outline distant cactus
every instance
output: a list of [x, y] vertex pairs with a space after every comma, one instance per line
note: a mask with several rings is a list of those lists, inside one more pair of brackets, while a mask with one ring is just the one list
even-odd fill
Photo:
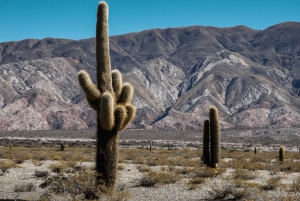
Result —
[[152, 151], [152, 139], [150, 142], [149, 150]]
[[282, 146], [280, 146], [279, 151], [279, 162], [282, 163], [284, 162], [285, 156], [285, 148]]
[[211, 166], [212, 168], [216, 168], [217, 166], [215, 165], [219, 162], [220, 156], [220, 130], [218, 116], [218, 109], [214, 106], [210, 108], [210, 115], [209, 113], [210, 119], [210, 131], [211, 151], [210, 149], [211, 155], [211, 159], [210, 157], [211, 162]]
[[257, 154], [258, 150], [256, 146], [254, 149], [254, 153]]
[[111, 67], [109, 51], [108, 22], [108, 5], [103, 1], [98, 4], [96, 35], [96, 43], [97, 85], [93, 83], [88, 73], [84, 71], [80, 71], [78, 75], [79, 83], [85, 94], [87, 101], [92, 108], [97, 111], [97, 142], [96, 165], [96, 170], [99, 175], [97, 179], [99, 185], [103, 184], [107, 187], [113, 187], [115, 184], [117, 168], [118, 154], [118, 140], [119, 132], [124, 129], [133, 119], [135, 115], [135, 108], [131, 103], [133, 95], [133, 87], [128, 83], [123, 83], [121, 73], [116, 70], [111, 71]]
[[209, 120], [205, 120], [204, 122], [203, 133], [203, 155], [202, 160], [203, 158], [203, 163], [208, 166], [210, 166], [210, 149], [209, 151], [210, 146], [208, 145], [210, 145], [209, 128]]
[[61, 151], [64, 151], [65, 147], [65, 146], [62, 142], [61, 147]]
[[219, 162], [220, 158], [220, 130], [218, 118], [218, 112], [217, 108], [213, 106], [210, 109], [209, 115], [210, 119], [204, 121], [203, 136], [203, 155], [201, 159], [202, 159], [204, 164], [212, 168], [217, 168], [217, 163]]

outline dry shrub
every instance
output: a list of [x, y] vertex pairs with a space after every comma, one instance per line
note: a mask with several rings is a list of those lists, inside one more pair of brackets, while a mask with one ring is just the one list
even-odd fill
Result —
[[219, 168], [218, 171], [216, 169], [210, 168], [206, 168], [206, 167], [204, 168], [200, 168], [196, 169], [194, 173], [193, 172], [193, 177], [204, 178], [214, 177], [218, 174]]
[[44, 163], [41, 161], [37, 161], [39, 160], [32, 159], [31, 161], [33, 162], [35, 166], [40, 166]]
[[261, 189], [266, 191], [270, 190], [274, 190], [280, 186], [281, 185], [280, 181], [280, 177], [274, 177], [269, 179], [268, 179], [265, 185], [261, 185], [260, 187]]
[[66, 167], [65, 163], [61, 162], [59, 163], [54, 163], [50, 165], [49, 164], [49, 169], [54, 172], [57, 173], [62, 173], [66, 168]]
[[257, 176], [253, 171], [249, 171], [248, 169], [248, 171], [243, 169], [236, 169], [233, 173], [233, 178], [236, 179], [251, 180], [255, 179]]
[[137, 168], [139, 171], [140, 172], [150, 172], [151, 170], [151, 168], [150, 167], [145, 165], [140, 165], [142, 166], [138, 166]]
[[66, 168], [75, 168], [77, 166], [78, 162], [76, 161], [66, 161], [62, 163], [64, 164]]
[[227, 181], [216, 181], [214, 182], [209, 184], [205, 199], [203, 200], [247, 200], [250, 196], [251, 193], [245, 188], [237, 188], [235, 184]]
[[293, 179], [293, 183], [288, 187], [290, 187], [290, 191], [295, 192], [300, 192], [300, 176], [294, 180]]
[[61, 160], [63, 159], [59, 156], [55, 156], [51, 159], [57, 161]]
[[125, 166], [121, 164], [118, 165], [118, 170], [124, 170], [125, 168]]
[[285, 162], [281, 165], [280, 166], [280, 171], [283, 172], [289, 173], [296, 172], [300, 172], [300, 161], [296, 161], [296, 162], [289, 160], [285, 160]]
[[204, 183], [205, 181], [205, 179], [200, 177], [201, 178], [197, 177], [194, 177], [196, 178], [191, 178], [187, 184], [189, 190], [191, 190], [199, 188], [199, 185]]
[[11, 168], [13, 168], [17, 167], [16, 163], [10, 160], [0, 160], [0, 169], [4, 172]]
[[177, 168], [175, 172], [178, 174], [187, 175], [191, 174], [195, 172], [195, 168], [191, 167], [193, 168], [189, 167], [183, 167], [181, 168]]
[[143, 174], [143, 175], [138, 181], [137, 187], [138, 186], [142, 186], [149, 187], [153, 186], [157, 184], [167, 184], [174, 183], [181, 179], [181, 177], [180, 176], [175, 174], [176, 173], [168, 172], [158, 172], [150, 171], [150, 172]]
[[49, 174], [49, 172], [47, 171], [36, 170], [34, 174], [33, 175], [33, 176], [38, 177], [46, 178]]
[[191, 184], [203, 184], [205, 181], [205, 179], [200, 177], [201, 178], [198, 177], [194, 177], [196, 178], [191, 178], [188, 183]]
[[16, 155], [15, 154], [14, 159], [15, 163], [20, 164], [21, 164], [26, 160], [30, 158], [30, 156], [28, 154], [24, 153], [20, 153]]
[[68, 198], [71, 196], [75, 200], [95, 199], [106, 200], [121, 200], [119, 201], [127, 200], [132, 196], [129, 191], [126, 190], [124, 185], [119, 186], [115, 189], [110, 189], [103, 186], [96, 185], [96, 180], [97, 174], [93, 171], [85, 171], [78, 174], [72, 175], [65, 177], [61, 175], [57, 175], [47, 178], [44, 183], [39, 186], [42, 188], [48, 188], [47, 193], [51, 197], [47, 199], [53, 200], [50, 195], [57, 195]]
[[35, 190], [36, 188], [36, 186], [32, 183], [28, 183], [26, 184], [16, 185], [14, 188], [14, 192], [31, 192]]

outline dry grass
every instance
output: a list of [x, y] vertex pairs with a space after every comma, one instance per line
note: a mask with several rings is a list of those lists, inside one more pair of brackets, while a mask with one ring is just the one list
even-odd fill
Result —
[[[292, 195], [282, 195], [282, 200], [292, 200], [300, 190], [300, 176], [294, 179], [293, 183], [283, 184], [281, 175], [300, 172], [300, 168], [299, 153], [291, 153], [287, 152], [285, 161], [282, 165], [277, 161], [278, 152], [259, 152], [255, 154], [251, 152], [227, 150], [222, 151], [222, 158], [230, 160], [221, 160], [217, 169], [208, 168], [203, 165], [200, 159], [201, 151], [184, 149], [185, 150], [160, 150], [157, 148], [152, 151], [141, 149], [120, 149], [119, 162], [125, 163], [118, 165], [118, 170], [124, 170], [126, 163], [135, 164], [139, 171], [143, 173], [143, 176], [137, 180], [137, 186], [146, 186], [150, 187], [175, 183], [184, 178], [188, 189], [197, 189], [213, 180], [227, 180], [227, 184], [219, 184], [215, 187], [210, 185], [210, 196], [205, 197], [205, 199], [230, 199], [253, 200], [275, 200], [267, 198], [272, 192], [287, 191]], [[34, 176], [44, 180], [43, 188], [47, 187], [50, 193], [66, 196], [73, 195], [80, 200], [87, 196], [103, 196], [103, 192], [93, 188], [93, 182], [94, 172], [79, 165], [83, 162], [93, 162], [95, 158], [95, 148], [77, 148], [69, 147], [62, 153], [59, 148], [31, 147], [15, 147], [11, 150], [6, 148], [0, 150], [0, 156], [9, 160], [0, 160], [0, 169], [4, 172], [8, 169], [17, 167], [17, 163], [22, 163], [30, 158], [37, 167], [49, 163], [44, 160], [57, 160], [48, 168], [53, 172], [58, 173], [51, 177], [45, 173], [36, 171]], [[257, 170], [266, 170], [269, 175], [264, 179], [258, 178]], [[260, 198], [249, 197], [249, 192], [261, 192]], [[127, 196], [128, 191], [113, 192], [118, 196], [122, 195]], [[106, 195], [112, 196], [112, 192], [106, 189]], [[65, 188], [64, 192], [59, 191], [60, 188]], [[226, 174], [222, 174], [227, 170]], [[260, 179], [258, 183], [256, 179]]]

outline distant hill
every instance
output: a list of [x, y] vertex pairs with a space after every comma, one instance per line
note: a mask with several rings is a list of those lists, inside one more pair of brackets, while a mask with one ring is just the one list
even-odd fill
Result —
[[[287, 22], [272, 26], [262, 31], [254, 30], [244, 26], [225, 28], [207, 27], [199, 26], [163, 29], [156, 29], [116, 36], [110, 38], [110, 48], [112, 67], [120, 70], [128, 81], [134, 85], [135, 89], [134, 103], [138, 109], [136, 118], [130, 128], [149, 129], [198, 129], [202, 127], [203, 122], [208, 116], [208, 111], [211, 105], [218, 106], [222, 127], [262, 127], [270, 125], [277, 126], [299, 126], [300, 108], [300, 22]], [[95, 113], [88, 107], [77, 80], [77, 72], [82, 69], [87, 70], [91, 75], [95, 75], [95, 39], [93, 38], [78, 41], [62, 39], [47, 38], [42, 40], [28, 39], [24, 41], [0, 43], [0, 130], [7, 130], [80, 129], [91, 128], [95, 127]]]

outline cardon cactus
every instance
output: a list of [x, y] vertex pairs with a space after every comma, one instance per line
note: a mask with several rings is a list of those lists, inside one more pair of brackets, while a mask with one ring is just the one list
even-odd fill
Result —
[[119, 132], [124, 129], [133, 119], [135, 115], [135, 108], [132, 103], [133, 91], [133, 87], [128, 83], [123, 83], [121, 73], [117, 70], [113, 70], [111, 73], [111, 65], [109, 51], [108, 20], [108, 5], [102, 1], [98, 6], [96, 32], [96, 53], [97, 73], [96, 77], [97, 81], [97, 85], [93, 83], [88, 73], [84, 71], [80, 71], [78, 75], [79, 83], [85, 94], [88, 103], [97, 113], [97, 140], [96, 163], [96, 170], [98, 174], [97, 179], [99, 185], [103, 184], [107, 187], [113, 187], [116, 179], [118, 155], [118, 140]]
[[208, 145], [210, 145], [209, 128], [209, 120], [205, 120], [204, 122], [203, 133], [203, 163], [208, 166], [210, 166], [210, 149], [209, 151], [210, 146]]
[[210, 115], [210, 132], [211, 150], [211, 159], [210, 157], [211, 162], [211, 166], [212, 168], [216, 168], [219, 161], [220, 155], [220, 130], [218, 118], [218, 109], [214, 106], [210, 108], [209, 117]]
[[285, 150], [283, 146], [280, 146], [279, 151], [279, 162], [282, 163], [284, 162], [285, 156]]

